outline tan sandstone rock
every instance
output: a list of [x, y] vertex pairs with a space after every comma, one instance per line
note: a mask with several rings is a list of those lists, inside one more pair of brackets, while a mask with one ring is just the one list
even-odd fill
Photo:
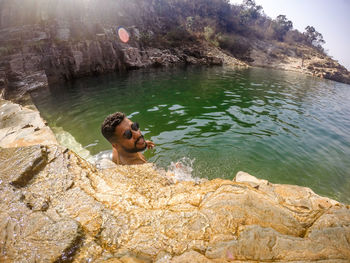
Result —
[[[198, 181], [177, 181], [163, 171], [159, 171], [151, 164], [132, 166], [102, 165], [97, 168], [62, 146], [48, 144], [56, 141], [50, 138], [51, 131], [46, 126], [37, 111], [3, 100], [1, 104], [2, 115], [1, 130], [3, 135], [0, 141], [5, 148], [0, 148], [0, 262], [149, 262], [300, 262], [350, 262], [350, 207], [333, 200], [316, 195], [310, 188], [291, 185], [272, 184], [243, 172], [238, 172], [233, 181], [219, 179]], [[37, 144], [36, 130], [21, 131], [34, 127], [48, 130], [48, 139], [40, 138], [41, 145]], [[22, 135], [26, 143], [21, 142], [22, 147], [10, 147], [18, 144], [18, 140]]]
[[39, 112], [28, 107], [24, 107], [12, 102], [5, 100], [0, 99], [0, 147], [14, 147], [27, 146], [37, 144], [42, 144], [46, 145], [51, 144], [57, 144], [56, 138], [53, 133], [50, 129], [45, 123], [40, 116]]
[[[330, 199], [318, 196], [309, 188], [286, 185], [276, 185], [241, 172], [233, 181], [219, 179], [203, 182], [173, 182], [157, 171], [152, 164], [133, 166], [118, 166], [100, 171], [69, 150], [59, 146], [32, 146], [28, 147], [0, 149], [0, 197], [2, 201], [0, 207], [0, 261], [21, 261], [25, 256], [28, 262], [49, 262], [69, 260], [76, 262], [241, 262], [350, 262], [350, 207]], [[25, 156], [42, 160], [40, 168], [36, 168], [36, 162], [26, 161]], [[16, 160], [23, 160], [19, 166], [11, 165]]]

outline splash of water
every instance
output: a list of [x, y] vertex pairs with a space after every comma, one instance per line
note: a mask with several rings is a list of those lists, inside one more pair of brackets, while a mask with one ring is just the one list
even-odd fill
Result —
[[195, 162], [195, 159], [191, 159], [187, 157], [182, 158], [176, 162], [171, 162], [171, 163], [167, 168], [167, 177], [171, 177], [175, 181], [193, 181], [197, 183], [199, 183], [204, 180], [203, 179], [192, 175], [194, 162]]
[[112, 150], [104, 150], [106, 151], [102, 151], [92, 157], [89, 161], [93, 164], [99, 169], [103, 169], [114, 168], [116, 164], [112, 161], [112, 158], [113, 154]]
[[[191, 181], [196, 183], [200, 183], [206, 181], [207, 179], [194, 176], [192, 173], [194, 169], [194, 165], [195, 159], [191, 159], [188, 157], [183, 157], [175, 162], [171, 162], [169, 166], [165, 170], [156, 166], [155, 167], [160, 173], [174, 183], [181, 181]], [[98, 169], [112, 168], [116, 165], [112, 163], [112, 150], [104, 150], [93, 156], [90, 155], [87, 159], [90, 163], [94, 164]], [[77, 148], [75, 144], [75, 150]]]
[[71, 150], [90, 163], [94, 165], [99, 169], [113, 168], [116, 165], [112, 161], [112, 150], [103, 151], [93, 156], [92, 156], [90, 152], [87, 148], [95, 145], [95, 143], [90, 144], [84, 147], [77, 141], [73, 135], [66, 131], [61, 127], [52, 127], [52, 131], [53, 131], [59, 144], [66, 147]]
[[[202, 182], [207, 180], [207, 179], [196, 177], [192, 175], [195, 159], [191, 159], [187, 157], [183, 157], [177, 161], [170, 164], [165, 170], [156, 166], [155, 167], [160, 173], [174, 183], [181, 181], [190, 181], [198, 183]], [[109, 168], [113, 168], [115, 165], [111, 165], [112, 161], [112, 150], [107, 150], [99, 153], [91, 157], [88, 161], [96, 165], [96, 167], [100, 169]]]

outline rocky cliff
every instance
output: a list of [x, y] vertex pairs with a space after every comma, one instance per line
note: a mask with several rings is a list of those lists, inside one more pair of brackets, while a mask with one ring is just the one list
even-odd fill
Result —
[[[156, 47], [144, 45], [143, 39], [145, 34], [155, 34], [139, 21], [142, 16], [138, 12], [140, 6], [134, 1], [117, 1], [116, 5], [111, 1], [105, 1], [104, 9], [99, 8], [99, 1], [79, 1], [72, 3], [68, 1], [5, 1], [0, 1], [0, 90], [5, 98], [15, 100], [25, 104], [22, 96], [27, 92], [61, 81], [67, 81], [86, 76], [141, 68], [177, 65], [223, 65], [223, 59], [217, 56], [213, 49], [200, 42], [182, 44], [175, 46], [156, 45]], [[116, 31], [121, 24], [128, 29], [130, 36], [128, 43], [123, 43], [119, 38]], [[230, 64], [244, 64], [237, 60], [231, 59]], [[145, 1], [142, 9], [144, 11], [150, 9]], [[160, 25], [154, 24], [155, 31]], [[102, 14], [95, 10], [99, 10]]]
[[251, 61], [251, 66], [266, 67], [298, 72], [316, 77], [328, 79], [350, 84], [350, 74], [345, 67], [341, 65], [336, 61], [319, 51], [302, 44], [298, 44], [292, 45], [275, 41], [271, 42], [261, 41], [255, 41], [250, 54]]
[[[177, 48], [168, 49], [150, 48], [143, 48], [135, 41], [126, 44], [119, 41], [113, 32], [98, 35], [95, 39], [91, 40], [51, 42], [58, 35], [49, 35], [50, 33], [45, 31], [46, 28], [28, 26], [14, 29], [1, 30], [0, 35], [0, 39], [4, 39], [18, 41], [29, 44], [22, 44], [10, 54], [0, 57], [0, 88], [2, 88], [5, 98], [19, 101], [24, 94], [38, 88], [47, 87], [48, 83], [51, 84], [62, 81], [66, 81], [90, 75], [96, 75], [111, 72], [121, 71], [146, 67], [153, 67], [177, 65], [179, 64], [186, 65], [223, 65], [223, 59], [215, 55], [211, 49], [203, 47], [199, 49], [195, 46], [185, 46]], [[132, 31], [131, 34], [137, 34]]]
[[[343, 82], [350, 83], [350, 73], [338, 63], [315, 49], [302, 44], [292, 45], [276, 41], [260, 40], [256, 38], [239, 37], [233, 44], [239, 42], [249, 43], [249, 53], [237, 55], [246, 62], [233, 57], [232, 53], [219, 49], [214, 36], [220, 36], [220, 32], [214, 35], [210, 25], [217, 21], [209, 17], [185, 16], [184, 12], [189, 6], [181, 6], [187, 1], [163, 2], [147, 0], [143, 1], [107, 1], [65, 1], [1, 0], [0, 6], [0, 90], [6, 98], [19, 100], [18, 95], [45, 86], [45, 78], [50, 84], [61, 81], [66, 81], [90, 75], [148, 67], [168, 66], [178, 64], [186, 65], [190, 64], [244, 66], [252, 65], [291, 70]], [[129, 43], [122, 43], [116, 32], [120, 26], [126, 27], [130, 35]], [[195, 23], [200, 25], [193, 29]]]

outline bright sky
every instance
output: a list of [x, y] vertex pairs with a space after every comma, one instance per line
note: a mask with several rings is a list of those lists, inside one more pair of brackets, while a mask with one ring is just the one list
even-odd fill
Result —
[[[286, 15], [288, 19], [292, 21], [294, 28], [304, 33], [306, 25], [314, 26], [316, 30], [322, 34], [326, 43], [324, 47], [328, 54], [338, 61], [350, 71], [350, 0], [255, 0], [256, 4], [262, 6], [266, 15], [274, 19], [281, 14]], [[230, 0], [231, 3], [236, 4], [241, 4], [243, 0]]]

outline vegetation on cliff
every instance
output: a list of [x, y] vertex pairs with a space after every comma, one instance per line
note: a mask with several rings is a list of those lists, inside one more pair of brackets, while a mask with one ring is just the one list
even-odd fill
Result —
[[228, 0], [217, 0], [213, 1], [203, 0], [152, 0], [138, 1], [134, 0], [128, 1], [123, 0], [115, 1], [108, 0], [100, 1], [59, 1], [55, 0], [43, 1], [26, 0], [22, 1], [14, 1], [4, 1], [0, 2], [1, 11], [0, 28], [35, 24], [56, 23], [64, 21], [68, 22], [72, 39], [94, 38], [96, 34], [103, 33], [106, 26], [123, 26], [128, 27], [135, 26], [141, 30], [140, 34], [142, 42], [147, 45], [174, 45], [185, 42], [205, 39], [238, 55], [251, 49], [251, 44], [247, 39], [285, 42], [291, 44], [302, 44], [317, 48], [322, 53], [323, 36], [314, 27], [308, 26], [303, 33], [293, 29], [293, 23], [287, 19], [285, 15], [279, 15], [276, 19], [272, 19], [264, 14], [262, 6], [256, 5], [254, 0], [245, 0], [242, 5], [231, 5]]
[[[303, 33], [293, 29], [293, 23], [282, 13], [275, 20], [265, 15], [262, 7], [258, 5], [252, 0], [245, 0], [242, 5], [234, 5], [225, 0], [146, 0], [142, 1], [132, 0], [94, 0], [88, 1], [82, 0], [72, 1], [64, 0], [60, 1], [56, 0], [2, 0], [0, 4], [0, 57], [18, 53], [29, 47], [45, 55], [53, 45], [59, 46], [61, 51], [55, 52], [56, 56], [65, 56], [67, 42], [81, 43], [87, 40], [103, 42], [106, 35], [114, 36], [114, 41], [118, 41], [115, 31], [119, 27], [125, 27], [131, 35], [129, 45], [142, 51], [148, 48], [169, 49], [172, 54], [179, 55], [172, 49], [196, 46], [199, 52], [189, 52], [194, 58], [202, 58], [200, 51], [209, 47], [223, 50], [226, 54], [254, 66], [261, 66], [291, 70], [343, 82], [350, 83], [350, 73], [336, 61], [327, 56], [321, 45], [325, 43], [322, 35], [311, 25], [307, 27]], [[191, 62], [180, 54], [179, 61]], [[104, 71], [93, 66], [92, 73]], [[102, 45], [101, 49], [106, 49], [111, 43]], [[120, 65], [114, 68], [120, 70]], [[79, 48], [75, 47], [72, 52]]]

